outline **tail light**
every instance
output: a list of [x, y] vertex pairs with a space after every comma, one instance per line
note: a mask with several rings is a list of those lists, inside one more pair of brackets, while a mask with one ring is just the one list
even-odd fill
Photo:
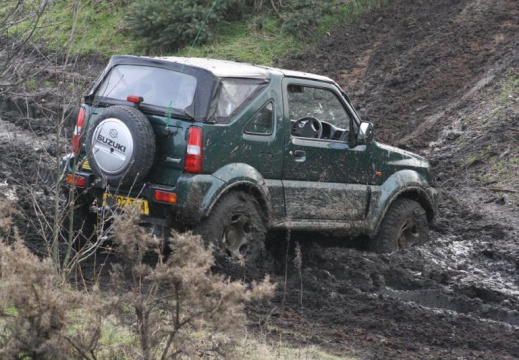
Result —
[[138, 105], [143, 102], [144, 98], [139, 96], [133, 95], [128, 95], [127, 97], [127, 101], [135, 104]]
[[81, 145], [81, 141], [82, 129], [85, 117], [85, 110], [84, 108], [80, 108], [77, 120], [77, 123], [75, 127], [73, 136], [72, 141], [72, 151], [76, 154], [80, 152]]
[[203, 132], [202, 128], [193, 126], [189, 128], [184, 170], [190, 173], [201, 173], [203, 166]]
[[70, 185], [74, 184], [77, 187], [82, 187], [82, 188], [86, 186], [86, 178], [82, 176], [78, 175], [67, 174], [67, 184]]
[[154, 195], [154, 200], [156, 201], [169, 203], [174, 204], [177, 202], [177, 194], [175, 193], [159, 190], [155, 190]]

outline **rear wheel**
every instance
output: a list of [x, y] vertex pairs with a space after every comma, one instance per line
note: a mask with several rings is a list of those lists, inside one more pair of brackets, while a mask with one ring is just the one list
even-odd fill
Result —
[[195, 230], [203, 237], [206, 242], [215, 246], [215, 258], [218, 266], [231, 273], [243, 271], [242, 265], [244, 265], [248, 275], [253, 275], [259, 272], [263, 273], [271, 262], [271, 258], [265, 247], [265, 239], [267, 231], [265, 217], [259, 203], [252, 195], [242, 192], [232, 192], [223, 196], [215, 206], [211, 213]]
[[404, 198], [400, 198], [393, 202], [387, 212], [376, 237], [371, 240], [371, 250], [378, 253], [388, 253], [402, 249], [406, 249], [425, 242], [429, 240], [429, 230], [428, 223], [425, 211], [419, 203], [413, 200]]

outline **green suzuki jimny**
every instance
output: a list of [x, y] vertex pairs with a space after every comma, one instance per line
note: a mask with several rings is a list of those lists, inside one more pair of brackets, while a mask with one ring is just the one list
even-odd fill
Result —
[[114, 56], [103, 73], [85, 97], [78, 116], [72, 147], [74, 153], [65, 157], [63, 165], [68, 172], [67, 183], [82, 193], [81, 200], [91, 215], [130, 203], [139, 202], [143, 221], [156, 227], [194, 229], [229, 257], [242, 256], [247, 261], [255, 261], [262, 254], [267, 231], [274, 229], [317, 231], [324, 230], [349, 235], [367, 235], [372, 251], [390, 252], [426, 241], [428, 237], [428, 222], [432, 221], [436, 212], [437, 192], [431, 185], [431, 169], [427, 161], [420, 156], [373, 141], [373, 124], [361, 121], [346, 95], [334, 81], [326, 77], [298, 72], [224, 61], [194, 58]]

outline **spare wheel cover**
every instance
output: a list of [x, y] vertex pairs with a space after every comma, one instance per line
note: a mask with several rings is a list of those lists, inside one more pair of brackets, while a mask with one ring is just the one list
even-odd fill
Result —
[[118, 119], [114, 118], [109, 118], [100, 122], [94, 132], [92, 139], [92, 154], [100, 170], [107, 175], [115, 175], [123, 173], [129, 166], [133, 156], [134, 146], [134, 141], [130, 130], [125, 123]]

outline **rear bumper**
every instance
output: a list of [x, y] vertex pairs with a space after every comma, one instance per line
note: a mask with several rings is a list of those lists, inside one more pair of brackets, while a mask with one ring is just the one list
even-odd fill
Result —
[[[183, 174], [179, 177], [175, 186], [167, 186], [150, 182], [145, 182], [131, 188], [119, 188], [109, 185], [101, 178], [89, 171], [81, 170], [75, 172], [76, 176], [85, 177], [85, 187], [74, 186], [76, 190], [81, 196], [82, 200], [90, 203], [93, 212], [109, 210], [102, 206], [102, 198], [105, 193], [143, 199], [149, 202], [149, 215], [143, 216], [142, 221], [151, 224], [164, 223], [171, 226], [180, 225], [190, 226], [200, 222], [219, 190], [226, 184], [221, 180], [211, 175], [201, 174]], [[156, 190], [171, 192], [177, 194], [177, 200], [175, 204], [156, 201], [154, 195]], [[63, 157], [62, 165], [67, 175], [72, 173], [74, 157]], [[71, 186], [65, 182], [64, 186], [70, 190]]]

